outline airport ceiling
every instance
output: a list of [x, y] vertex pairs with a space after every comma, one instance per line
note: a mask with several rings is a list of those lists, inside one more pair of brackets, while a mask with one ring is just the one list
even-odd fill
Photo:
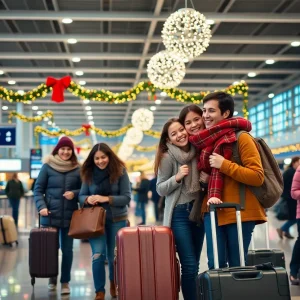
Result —
[[[85, 81], [87, 88], [105, 89], [117, 92], [129, 89], [140, 81], [147, 80], [146, 66], [149, 60], [154, 54], [164, 49], [161, 39], [161, 31], [164, 22], [171, 13], [186, 6], [184, 0], [9, 0], [0, 0], [0, 68], [4, 73], [0, 78], [0, 85], [17, 90], [30, 90], [46, 80], [48, 76], [60, 78], [69, 74], [75, 82]], [[249, 84], [249, 106], [267, 99], [269, 94], [278, 92], [288, 86], [298, 83], [300, 78], [300, 47], [292, 47], [291, 42], [300, 41], [300, 0], [193, 0], [194, 7], [209, 19], [214, 21], [211, 41], [207, 51], [193, 61], [186, 64], [187, 70], [185, 78], [179, 87], [188, 91], [195, 92], [227, 88], [233, 81], [244, 80]], [[91, 109], [95, 126], [107, 130], [115, 130], [131, 122], [131, 115], [138, 108], [154, 105], [148, 99], [147, 93], [141, 93], [135, 101], [117, 105], [90, 101]], [[37, 105], [39, 110], [44, 111], [50, 108], [54, 113], [56, 126], [73, 130], [89, 122], [83, 101], [66, 91], [65, 102], [59, 104], [51, 101], [50, 96], [23, 107], [26, 115], [32, 112], [32, 105]], [[167, 119], [177, 115], [183, 104], [161, 96], [158, 92], [157, 96], [162, 102], [154, 112], [155, 123], [152, 129], [159, 130]], [[2, 101], [2, 106], [7, 104], [8, 110], [3, 112], [3, 120], [5, 123], [9, 111], [16, 109], [16, 105]], [[150, 145], [156, 141], [148, 136], [141, 144]], [[241, 98], [237, 98], [237, 111], [241, 112]], [[74, 21], [67, 25], [61, 21], [65, 18], [70, 18]], [[67, 43], [69, 38], [78, 39], [76, 44]], [[250, 72], [256, 72], [256, 77], [250, 78], [246, 75]], [[79, 57], [81, 62], [72, 62], [73, 57]], [[266, 64], [266, 60], [275, 60], [274, 64]], [[76, 75], [76, 71], [84, 71], [82, 76]], [[15, 81], [15, 85], [8, 85], [9, 80]], [[192, 7], [192, 2], [187, 0], [188, 7]], [[121, 139], [112, 139], [114, 144]]]

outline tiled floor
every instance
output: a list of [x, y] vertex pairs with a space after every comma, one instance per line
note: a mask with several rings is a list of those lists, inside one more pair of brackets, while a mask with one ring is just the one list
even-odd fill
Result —
[[[93, 299], [94, 295], [94, 291], [91, 268], [90, 249], [89, 244], [75, 241], [74, 246], [74, 258], [72, 271], [71, 292], [71, 296], [61, 296], [58, 289], [57, 293], [49, 294], [47, 288], [47, 279], [37, 279], [34, 292], [30, 284], [30, 278], [28, 272], [28, 233], [26, 233], [30, 228], [31, 220], [31, 216], [34, 215], [31, 211], [31, 202], [27, 202], [27, 221], [24, 216], [25, 210], [25, 202], [21, 208], [21, 232], [19, 242], [19, 246], [11, 249], [6, 247], [0, 246], [0, 300], [9, 299], [9, 300], [34, 299], [38, 300], [47, 299]], [[285, 251], [287, 266], [288, 267], [293, 246], [295, 240], [279, 240], [276, 232], [276, 228], [279, 224], [270, 212], [269, 220], [270, 244], [272, 248], [280, 248]], [[255, 243], [257, 248], [264, 247], [264, 225], [259, 225], [255, 231]], [[300, 287], [292, 286], [291, 291], [294, 300], [300, 300]], [[206, 248], [204, 247], [201, 259], [200, 267], [203, 272], [206, 268]], [[152, 206], [148, 206], [148, 218], [147, 220], [150, 224], [154, 222]], [[131, 213], [130, 218], [131, 224], [133, 225], [141, 221]], [[296, 226], [291, 231], [292, 235], [296, 236]], [[0, 209], [0, 214], [4, 213], [3, 205]], [[112, 299], [108, 295], [105, 299]]]

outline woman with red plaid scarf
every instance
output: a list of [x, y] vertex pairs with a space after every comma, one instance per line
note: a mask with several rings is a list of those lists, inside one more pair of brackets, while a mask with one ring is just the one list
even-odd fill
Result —
[[[181, 266], [181, 278], [182, 292], [185, 300], [193, 300], [197, 298], [196, 293], [196, 279], [199, 269], [199, 263], [204, 237], [204, 228], [203, 224], [198, 224], [189, 220], [189, 216], [195, 201], [199, 196], [200, 187], [199, 180], [199, 173], [197, 169], [196, 149], [189, 143], [188, 135], [184, 127], [177, 118], [173, 118], [166, 123], [163, 128], [156, 156], [155, 165], [155, 172], [157, 176], [157, 181], [156, 188], [159, 195], [166, 197], [163, 224], [172, 228], [175, 240], [176, 248], [179, 255]], [[202, 121], [202, 129], [204, 127]]]
[[[239, 192], [240, 182], [252, 186], [261, 186], [264, 180], [264, 173], [259, 153], [255, 142], [251, 136], [247, 134], [251, 129], [251, 123], [245, 119], [238, 117], [232, 118], [234, 110], [234, 102], [232, 97], [228, 94], [221, 92], [218, 92], [207, 95], [204, 99], [203, 119], [206, 129], [199, 131], [186, 130], [191, 134], [189, 140], [195, 146], [201, 151], [198, 163], [198, 170], [210, 174], [207, 194], [204, 198], [201, 209], [201, 213], [204, 217], [205, 230], [207, 239], [207, 244], [208, 266], [211, 270], [214, 266], [210, 216], [208, 212], [208, 208], [209, 204], [219, 204], [223, 202], [229, 202], [240, 203]], [[220, 268], [226, 267], [228, 263], [230, 267], [239, 266], [239, 253], [235, 212], [233, 209], [219, 209], [217, 213], [217, 234]], [[250, 190], [246, 187], [246, 196], [245, 209], [241, 212], [244, 248], [245, 259], [249, 246], [253, 230], [256, 224], [265, 222], [266, 218], [265, 211]], [[232, 161], [233, 144], [238, 143], [239, 152], [243, 165], [241, 166]], [[241, 134], [237, 141], [236, 132], [242, 130], [247, 132]], [[184, 123], [187, 129], [188, 127], [187, 121], [189, 120], [188, 113]]]

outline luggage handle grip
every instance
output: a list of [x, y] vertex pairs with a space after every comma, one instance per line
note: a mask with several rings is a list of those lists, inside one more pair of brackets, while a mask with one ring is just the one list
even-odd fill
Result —
[[252, 270], [254, 271], [246, 271], [248, 272], [242, 271], [238, 271], [234, 272], [231, 274], [234, 279], [237, 280], [241, 281], [246, 280], [250, 280], [248, 279], [255, 280], [260, 280], [263, 276], [263, 275], [262, 271], [256, 271]]
[[209, 207], [210, 212], [213, 211], [214, 211], [218, 208], [235, 208], [237, 212], [238, 211], [241, 211], [241, 205], [237, 203], [222, 203], [220, 204], [210, 204]]
[[234, 267], [222, 269], [223, 272], [228, 272], [243, 271], [255, 271], [258, 269], [254, 266], [245, 266], [243, 267]]

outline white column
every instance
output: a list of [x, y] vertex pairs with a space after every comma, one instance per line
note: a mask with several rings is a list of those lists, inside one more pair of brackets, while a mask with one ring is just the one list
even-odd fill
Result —
[[2, 101], [0, 98], [0, 125], [2, 122]]
[[[17, 118], [16, 119], [16, 157], [19, 158], [23, 158], [23, 146], [24, 148], [23, 139], [24, 134], [23, 127], [23, 122]], [[24, 107], [23, 103], [19, 102], [18, 102], [16, 106], [16, 109], [19, 114], [24, 114]]]

